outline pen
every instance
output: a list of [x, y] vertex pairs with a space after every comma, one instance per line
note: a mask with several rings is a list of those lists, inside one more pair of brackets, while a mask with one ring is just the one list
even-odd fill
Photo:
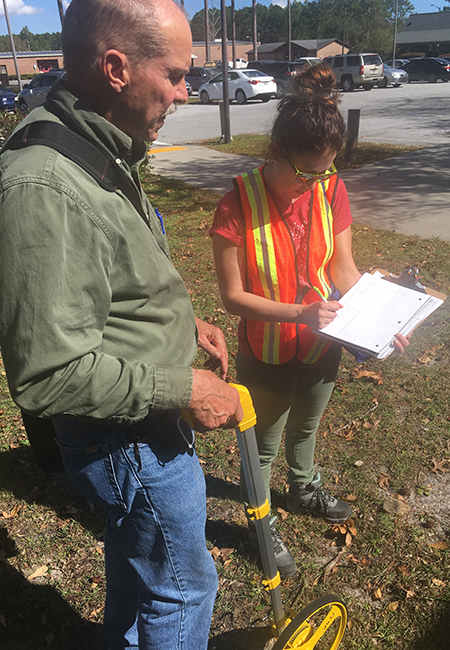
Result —
[[315, 286], [311, 287], [316, 293], [320, 298], [322, 302], [327, 302], [327, 301], [322, 294]]
[[161, 227], [163, 235], [164, 233], [165, 235], [165, 230], [163, 220], [161, 215], [159, 211], [155, 208], [155, 212], [160, 222]]

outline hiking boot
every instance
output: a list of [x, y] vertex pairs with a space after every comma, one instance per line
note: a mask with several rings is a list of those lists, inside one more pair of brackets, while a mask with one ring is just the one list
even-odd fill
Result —
[[[280, 579], [285, 579], [293, 576], [297, 571], [297, 567], [294, 559], [292, 555], [285, 545], [280, 535], [275, 526], [277, 522], [277, 516], [272, 516], [269, 520], [270, 531], [277, 568], [280, 574]], [[249, 526], [249, 543], [253, 550], [259, 554], [259, 546], [256, 531], [254, 526]]]
[[293, 513], [311, 513], [319, 516], [329, 523], [341, 523], [352, 517], [352, 508], [345, 502], [334, 497], [327, 491], [321, 487], [321, 477], [318, 472], [311, 483], [301, 486], [290, 488], [287, 497], [287, 510]]

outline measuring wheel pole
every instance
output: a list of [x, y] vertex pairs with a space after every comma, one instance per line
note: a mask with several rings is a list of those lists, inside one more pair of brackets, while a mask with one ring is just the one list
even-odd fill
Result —
[[240, 450], [242, 466], [246, 484], [249, 501], [247, 512], [250, 519], [254, 522], [258, 540], [263, 570], [266, 579], [264, 583], [270, 593], [277, 635], [281, 634], [285, 627], [285, 616], [279, 587], [280, 577], [276, 564], [269, 524], [270, 507], [265, 492], [254, 427], [256, 423], [256, 417], [251, 398], [247, 388], [236, 384], [232, 384], [239, 392], [244, 415], [243, 419], [236, 429], [236, 433]]

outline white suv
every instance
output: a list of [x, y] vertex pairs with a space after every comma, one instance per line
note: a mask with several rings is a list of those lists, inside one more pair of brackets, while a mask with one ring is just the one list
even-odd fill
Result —
[[362, 87], [367, 90], [371, 89], [383, 79], [383, 62], [378, 54], [370, 53], [365, 53], [361, 54], [346, 54], [327, 57], [326, 61], [336, 75], [337, 82], [344, 92], [351, 92], [355, 88]]

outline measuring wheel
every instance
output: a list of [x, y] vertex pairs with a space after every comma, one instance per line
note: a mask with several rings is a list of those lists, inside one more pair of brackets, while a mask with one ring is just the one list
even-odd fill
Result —
[[340, 644], [346, 628], [347, 620], [347, 610], [345, 605], [339, 598], [332, 596], [323, 596], [310, 604], [290, 620], [273, 647], [273, 650], [288, 650], [292, 649], [311, 650], [336, 650]]

